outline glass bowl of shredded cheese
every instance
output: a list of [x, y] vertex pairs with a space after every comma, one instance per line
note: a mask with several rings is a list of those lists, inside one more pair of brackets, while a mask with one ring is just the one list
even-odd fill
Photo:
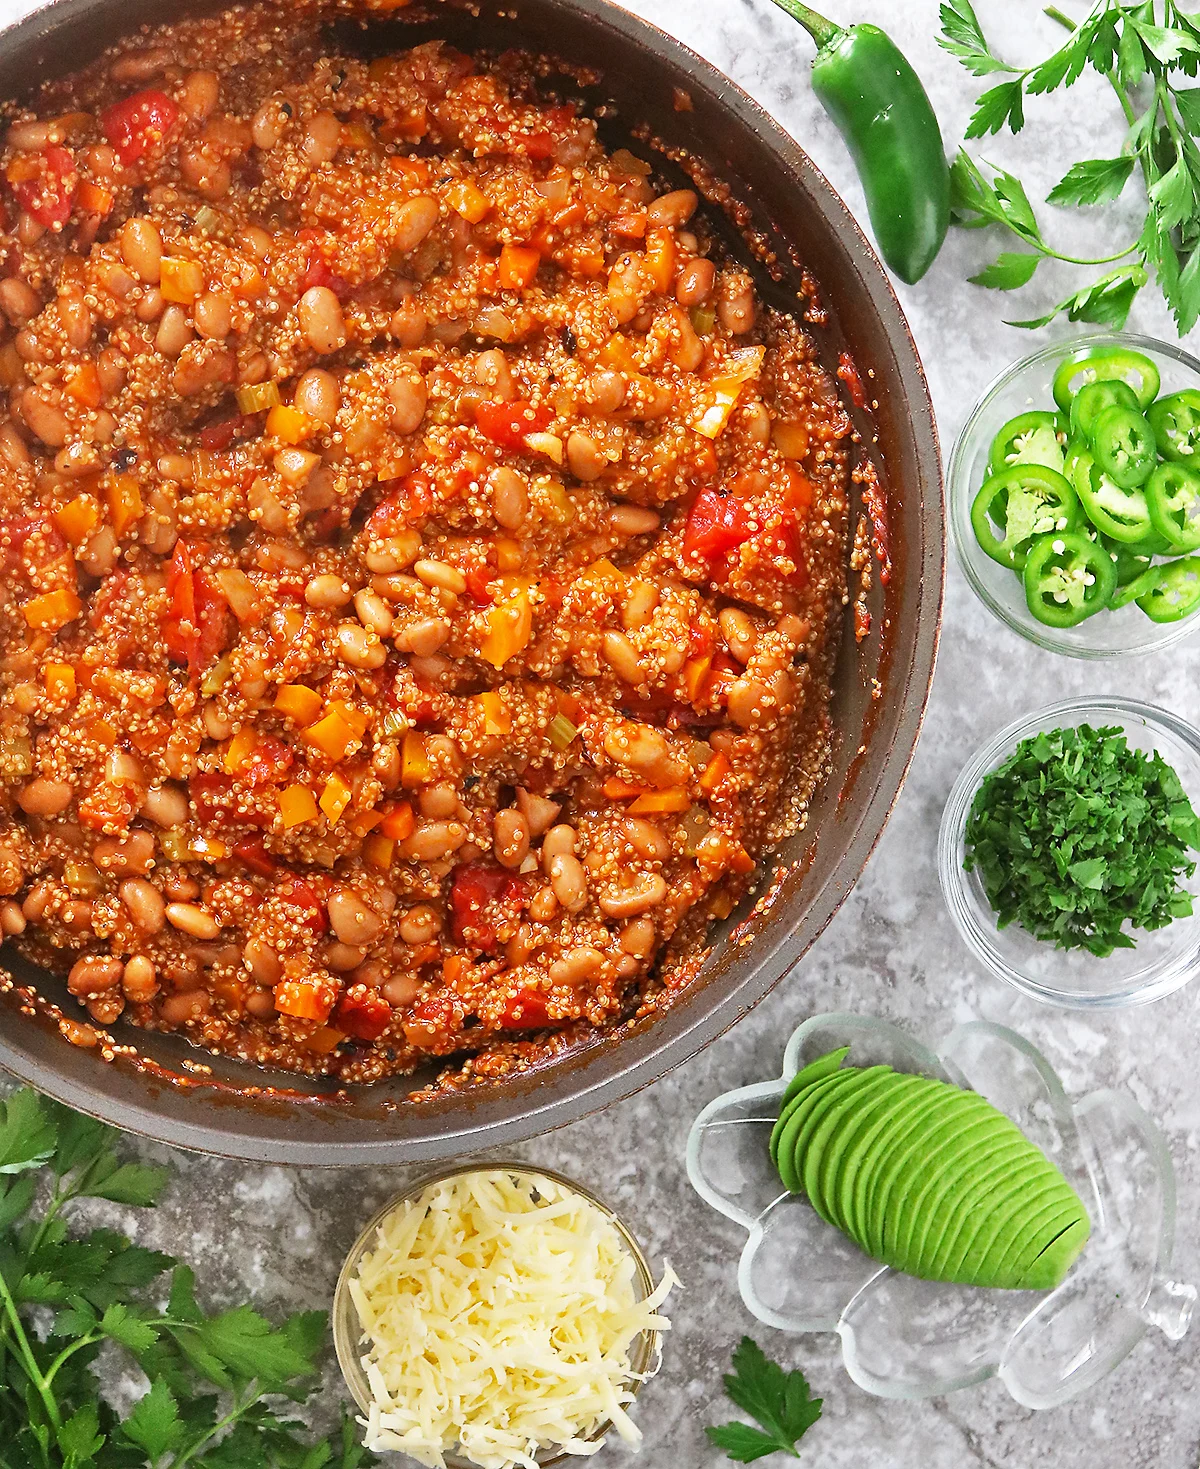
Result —
[[658, 1309], [678, 1281], [668, 1264], [658, 1285], [638, 1244], [621, 1220], [589, 1192], [550, 1170], [503, 1162], [482, 1169], [450, 1170], [424, 1178], [373, 1216], [347, 1258], [336, 1287], [332, 1314], [336, 1352], [372, 1452], [402, 1452], [433, 1469], [535, 1469], [598, 1451], [610, 1429], [635, 1450], [642, 1436], [627, 1411], [641, 1383], [654, 1374], [661, 1359], [661, 1335], [671, 1325]]

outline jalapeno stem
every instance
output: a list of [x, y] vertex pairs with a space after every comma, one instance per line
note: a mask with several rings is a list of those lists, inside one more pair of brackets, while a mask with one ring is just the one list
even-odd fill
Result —
[[820, 49], [834, 42], [845, 33], [842, 27], [824, 17], [800, 0], [774, 0], [775, 4], [800, 23], [809, 33]]

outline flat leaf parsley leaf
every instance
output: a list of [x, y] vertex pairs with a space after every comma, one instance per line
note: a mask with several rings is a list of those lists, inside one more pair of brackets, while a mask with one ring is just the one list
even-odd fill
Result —
[[812, 1398], [807, 1380], [799, 1369], [787, 1372], [766, 1357], [759, 1346], [745, 1335], [731, 1357], [735, 1371], [723, 1377], [725, 1392], [734, 1404], [755, 1419], [760, 1428], [736, 1421], [705, 1429], [708, 1438], [736, 1462], [749, 1463], [773, 1453], [782, 1452], [798, 1458], [797, 1442], [820, 1417], [823, 1400]]
[[[352, 1469], [377, 1462], [357, 1444], [353, 1423], [345, 1419], [339, 1441], [308, 1441], [304, 1425], [289, 1414], [288, 1401], [303, 1402], [318, 1371], [327, 1328], [325, 1313], [298, 1313], [277, 1328], [246, 1304], [209, 1317], [196, 1300], [192, 1272], [171, 1257], [133, 1244], [115, 1229], [68, 1230], [68, 1217], [79, 1199], [97, 1198], [132, 1207], [152, 1207], [167, 1181], [167, 1170], [120, 1160], [112, 1130], [25, 1090], [0, 1103], [0, 1461], [4, 1469], [239, 1469]], [[125, 1352], [149, 1379], [149, 1389], [123, 1420], [104, 1396], [96, 1359], [114, 1349]], [[169, 1299], [162, 1309], [160, 1281], [173, 1269]], [[48, 1185], [45, 1205], [38, 1210], [39, 1182]]]
[[[1009, 324], [1034, 329], [1059, 316], [1122, 327], [1137, 293], [1153, 273], [1183, 337], [1200, 318], [1200, 88], [1190, 84], [1200, 72], [1200, 23], [1171, 0], [1097, 0], [1078, 24], [1051, 4], [1044, 12], [1069, 32], [1059, 47], [1039, 63], [1021, 70], [994, 54], [969, 0], [947, 0], [940, 6], [941, 45], [976, 77], [1004, 76], [980, 95], [964, 135], [967, 140], [1024, 128], [1027, 101], [1073, 85], [1088, 67], [1110, 83], [1128, 128], [1119, 156], [1075, 162], [1046, 198], [1051, 205], [1090, 208], [1117, 200], [1136, 170], [1145, 190], [1145, 221], [1138, 238], [1110, 255], [1091, 257], [1064, 254], [1047, 242], [1032, 211], [1015, 213], [1003, 206], [1002, 174], [990, 186], [976, 163], [961, 149], [952, 173], [954, 223], [967, 228], [999, 224], [1041, 256], [1079, 266], [1121, 266], [1069, 295], [1044, 314]], [[1013, 266], [1011, 255], [1002, 255], [996, 263], [970, 278], [974, 284], [1011, 291], [1033, 276], [1033, 266]]]
[[965, 835], [965, 869], [978, 872], [1001, 929], [1014, 922], [1033, 936], [1064, 949], [1083, 948], [1100, 958], [1136, 944], [1126, 928], [1154, 930], [1192, 912], [1192, 896], [1180, 881], [1193, 875], [1196, 864], [1190, 853], [1200, 850], [1200, 822], [1174, 769], [1157, 753], [1131, 748], [1120, 728], [1083, 726], [1047, 731], [1021, 741], [1008, 759], [983, 779], [971, 805]]

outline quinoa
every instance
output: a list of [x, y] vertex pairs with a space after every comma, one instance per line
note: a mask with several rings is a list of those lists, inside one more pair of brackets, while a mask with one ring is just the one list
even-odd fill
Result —
[[845, 590], [849, 420], [801, 325], [760, 305], [750, 276], [716, 249], [692, 189], [656, 185], [649, 161], [603, 147], [577, 106], [538, 96], [533, 61], [473, 59], [437, 42], [372, 62], [336, 53], [301, 16], [253, 8], [159, 30], [42, 95], [36, 110], [13, 115], [2, 152], [0, 411], [0, 926], [7, 941], [66, 980], [84, 1015], [68, 1029], [81, 1044], [120, 1018], [270, 1067], [364, 1082], [454, 1056], [487, 1077], [642, 1010], [672, 985], [668, 957], [750, 888], [772, 843], [800, 817], [826, 756], [828, 659]]

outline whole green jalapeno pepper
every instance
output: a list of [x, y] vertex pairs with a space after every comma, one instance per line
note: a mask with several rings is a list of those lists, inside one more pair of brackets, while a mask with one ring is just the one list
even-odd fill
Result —
[[864, 188], [871, 225], [884, 262], [906, 283], [914, 284], [926, 273], [943, 243], [950, 219], [950, 179], [940, 128], [926, 92], [911, 65], [884, 31], [868, 23], [842, 28], [796, 0], [775, 0], [776, 4], [804, 26], [819, 46], [812, 72], [814, 93], [841, 133], [855, 163]]

